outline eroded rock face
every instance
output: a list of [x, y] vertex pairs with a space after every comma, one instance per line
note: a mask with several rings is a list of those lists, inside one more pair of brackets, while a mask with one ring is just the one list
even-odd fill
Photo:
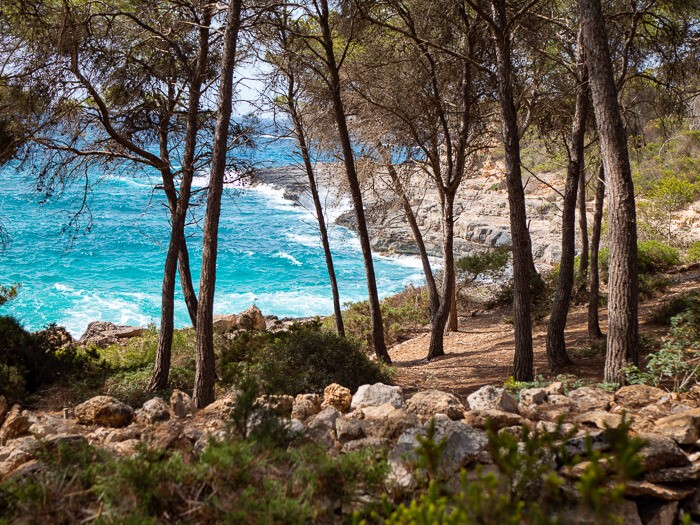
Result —
[[584, 412], [598, 410], [607, 410], [613, 400], [613, 394], [597, 387], [582, 387], [569, 392], [568, 396], [574, 403], [575, 409], [579, 412]]
[[657, 434], [651, 433], [644, 433], [637, 436], [648, 444], [640, 451], [643, 467], [647, 472], [674, 467], [684, 467], [690, 465], [691, 462], [683, 451], [671, 438]]
[[334, 383], [325, 387], [324, 392], [323, 401], [321, 405], [322, 410], [328, 407], [334, 407], [341, 412], [347, 412], [350, 407], [353, 398], [350, 390], [336, 383]]
[[696, 409], [665, 417], [657, 420], [654, 426], [654, 431], [660, 433], [669, 437], [680, 444], [692, 444], [696, 442], [700, 439], [700, 409]]
[[461, 420], [464, 416], [465, 408], [461, 401], [455, 395], [437, 390], [419, 391], [406, 402], [406, 410], [424, 420], [431, 418], [436, 414], [441, 413], [453, 420]]
[[267, 321], [259, 308], [253, 305], [239, 314], [235, 314], [215, 315], [213, 324], [215, 333], [223, 333], [238, 330], [252, 330], [265, 331], [267, 327]]
[[403, 398], [402, 389], [397, 386], [391, 386], [380, 383], [376, 383], [372, 385], [364, 385], [360, 386], [355, 394], [352, 398], [351, 406], [353, 409], [371, 406], [379, 406], [384, 404], [388, 404], [400, 409], [403, 405]]
[[132, 408], [113, 397], [107, 396], [97, 396], [75, 407], [75, 414], [79, 422], [84, 425], [97, 425], [109, 427], [122, 427], [130, 424], [134, 416], [134, 412]]
[[93, 344], [100, 347], [104, 347], [124, 339], [143, 336], [146, 332], [146, 328], [138, 327], [119, 325], [110, 322], [94, 321], [89, 324], [86, 330], [79, 340], [80, 344]]
[[0, 428], [0, 445], [4, 445], [7, 441], [28, 433], [30, 427], [32, 423], [27, 415], [22, 413], [22, 408], [18, 405], [14, 405], [7, 414], [4, 422]]
[[4, 419], [10, 408], [9, 404], [4, 396], [0, 395], [0, 424], [1, 426], [4, 421]]
[[498, 388], [490, 385], [481, 388], [475, 392], [469, 395], [467, 399], [470, 410], [476, 410], [481, 411], [494, 410], [519, 414], [518, 405], [514, 397], [502, 388]]

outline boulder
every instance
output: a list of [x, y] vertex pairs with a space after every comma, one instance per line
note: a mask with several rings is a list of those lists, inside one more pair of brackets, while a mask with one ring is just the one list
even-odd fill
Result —
[[436, 390], [429, 390], [425, 391], [421, 391], [412, 396], [406, 403], [406, 410], [424, 420], [428, 419], [439, 413], [444, 414], [452, 420], [461, 420], [464, 416], [465, 408], [459, 399], [453, 394]]
[[328, 407], [334, 407], [341, 412], [347, 412], [350, 407], [351, 402], [353, 398], [350, 390], [336, 383], [334, 383], [327, 386], [324, 390], [324, 394], [323, 401], [321, 405], [321, 409], [324, 409]]
[[517, 403], [513, 396], [503, 389], [489, 385], [481, 388], [475, 392], [469, 395], [467, 399], [470, 410], [480, 410], [478, 411], [495, 410], [518, 414], [519, 412]]
[[342, 418], [344, 417], [338, 417], [335, 422], [337, 439], [340, 443], [344, 444], [350, 441], [360, 439], [365, 437], [365, 434], [361, 420]]
[[[392, 407], [391, 411], [387, 412], [385, 416], [378, 418], [365, 417], [363, 427], [367, 436], [384, 438], [394, 440], [398, 438], [401, 434], [409, 429], [420, 427], [421, 424], [417, 416], [409, 413], [404, 409], [396, 409]], [[361, 410], [371, 411], [384, 407], [389, 407], [392, 405], [382, 405], [382, 407], [367, 407]]]
[[396, 408], [401, 408], [403, 405], [403, 396], [401, 388], [397, 386], [390, 386], [380, 383], [376, 383], [372, 385], [364, 385], [360, 386], [355, 394], [352, 398], [351, 405], [352, 409], [370, 406], [380, 406], [384, 404], [390, 404]]
[[577, 416], [574, 420], [574, 423], [593, 426], [599, 429], [616, 428], [622, 424], [623, 420], [623, 416], [600, 410], [596, 410], [591, 412], [586, 412]]
[[228, 420], [234, 410], [237, 396], [236, 392], [231, 392], [223, 397], [216, 400], [212, 403], [200, 410], [199, 414], [209, 419]]
[[232, 331], [238, 329], [238, 315], [234, 314], [217, 314], [213, 316], [213, 328], [215, 333], [224, 333]]
[[520, 415], [510, 412], [505, 412], [498, 410], [473, 410], [464, 414], [464, 423], [470, 426], [483, 429], [488, 428], [494, 431], [504, 428], [523, 425], [525, 420]]
[[336, 420], [342, 418], [342, 414], [334, 407], [331, 406], [326, 408], [311, 418], [307, 426], [309, 430], [315, 430], [320, 429], [326, 431], [334, 440], [337, 439], [336, 432]]
[[656, 484], [645, 481], [632, 480], [625, 483], [625, 495], [632, 497], [640, 497], [647, 496], [666, 501], [681, 501], [695, 492], [695, 487], [679, 486], [673, 486], [673, 487]]
[[564, 385], [562, 381], [557, 381], [550, 384], [544, 388], [545, 392], [548, 396], [553, 395], [564, 395], [565, 391]]
[[190, 396], [186, 393], [178, 389], [175, 389], [170, 398], [170, 408], [174, 416], [180, 418], [184, 418], [195, 413], [196, 408]]
[[303, 421], [314, 415], [319, 413], [321, 410], [321, 397], [317, 394], [298, 394], [294, 400], [291, 414], [293, 418]]
[[379, 406], [370, 406], [361, 408], [352, 413], [362, 415], [361, 419], [370, 420], [382, 420], [387, 418], [392, 413], [397, 410], [404, 410], [402, 409], [397, 409], [392, 405], [387, 403]]
[[268, 395], [259, 397], [256, 401], [256, 404], [265, 410], [279, 417], [286, 418], [291, 417], [294, 401], [294, 397], [287, 395]]
[[163, 421], [170, 419], [170, 411], [169, 406], [162, 398], [156, 397], [149, 400], [144, 403], [141, 409], [136, 412], [136, 415], [139, 421], [150, 424]]
[[611, 393], [596, 387], [583, 387], [570, 391], [568, 396], [574, 403], [574, 407], [579, 413], [597, 410], [607, 410], [614, 398]]
[[238, 324], [240, 329], [264, 331], [266, 330], [267, 322], [265, 317], [259, 308], [253, 305], [238, 315]]
[[133, 419], [134, 413], [132, 408], [113, 397], [107, 396], [97, 396], [75, 407], [75, 415], [79, 422], [84, 425], [97, 425], [111, 427], [121, 427], [129, 425]]
[[80, 344], [93, 344], [100, 347], [104, 347], [124, 339], [143, 336], [146, 332], [146, 328], [121, 325], [116, 325], [110, 322], [94, 321], [89, 324], [86, 330], [79, 340]]
[[614, 400], [616, 404], [631, 410], [639, 409], [669, 397], [668, 393], [661, 389], [656, 387], [645, 385], [629, 385], [621, 388], [614, 393]]
[[645, 476], [645, 480], [654, 483], [674, 483], [700, 480], [700, 461], [687, 466], [662, 469], [647, 473]]
[[679, 501], [673, 501], [666, 503], [659, 503], [655, 502], [642, 506], [640, 510], [640, 514], [643, 522], [646, 525], [673, 525], [677, 523], [676, 519], [678, 515], [679, 507]]
[[[444, 440], [443, 454], [438, 465], [438, 474], [446, 479], [467, 465], [476, 461], [486, 448], [488, 441], [486, 433], [481, 430], [472, 428], [461, 422], [450, 420], [446, 415], [439, 415], [434, 418], [435, 432], [433, 438], [436, 443]], [[414, 473], [418, 460], [417, 450], [420, 446], [419, 437], [426, 436], [428, 427], [432, 422], [428, 422], [425, 427], [409, 429], [400, 435], [388, 458], [390, 472], [387, 479], [389, 485], [405, 490], [410, 490], [416, 486], [416, 481]]]
[[16, 403], [6, 415], [4, 422], [0, 428], [0, 445], [5, 445], [10, 440], [28, 433], [30, 427], [32, 423], [27, 415], [22, 413], [22, 409]]
[[639, 454], [641, 458], [643, 467], [647, 472], [674, 467], [682, 467], [689, 466], [691, 463], [686, 455], [671, 438], [657, 434], [649, 433], [643, 433], [636, 436], [645, 441], [646, 445], [641, 450]]
[[669, 437], [680, 444], [692, 444], [698, 441], [700, 437], [700, 409], [694, 409], [681, 413], [661, 418], [655, 422], [654, 427], [655, 431]]
[[521, 403], [528, 405], [536, 404], [540, 404], [545, 402], [547, 398], [547, 391], [543, 388], [528, 388], [520, 390], [520, 399]]

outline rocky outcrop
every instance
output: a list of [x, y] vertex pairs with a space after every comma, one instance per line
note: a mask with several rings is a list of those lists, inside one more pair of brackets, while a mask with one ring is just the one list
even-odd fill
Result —
[[214, 331], [220, 333], [224, 333], [239, 330], [252, 330], [265, 331], [267, 327], [267, 321], [260, 309], [253, 305], [239, 314], [214, 315]]
[[75, 415], [79, 422], [84, 425], [97, 425], [107, 427], [121, 427], [126, 426], [131, 423], [134, 415], [133, 409], [129, 406], [113, 397], [107, 396], [97, 396], [75, 407]]
[[100, 347], [105, 347], [126, 339], [143, 336], [146, 332], [145, 328], [132, 326], [116, 325], [114, 323], [101, 321], [93, 321], [88, 326], [86, 330], [80, 338], [79, 343], [83, 345], [91, 344]]

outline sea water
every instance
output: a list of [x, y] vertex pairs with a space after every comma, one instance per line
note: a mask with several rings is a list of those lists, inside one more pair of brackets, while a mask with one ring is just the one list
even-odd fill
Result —
[[[168, 213], [157, 175], [143, 170], [136, 172], [92, 168], [47, 200], [37, 194], [31, 167], [11, 164], [0, 169], [0, 219], [11, 241], [0, 255], [0, 285], [21, 284], [19, 296], [0, 308], [0, 315], [13, 315], [32, 331], [53, 322], [63, 326], [78, 337], [90, 321], [99, 320], [128, 325], [159, 324], [162, 274], [169, 235]], [[293, 317], [332, 314], [332, 297], [316, 221], [309, 211], [283, 198], [283, 191], [266, 186], [246, 187], [228, 186], [223, 199], [218, 249], [215, 313], [235, 313], [255, 304], [266, 314]], [[355, 233], [335, 225], [331, 230], [332, 248], [342, 302], [366, 300], [367, 291], [361, 250]], [[421, 281], [420, 264], [413, 258], [396, 259], [376, 256], [375, 263], [378, 285], [382, 297], [400, 290], [409, 283]], [[283, 167], [296, 162], [292, 141], [260, 137], [261, 148], [253, 157], [257, 167]], [[199, 203], [187, 228], [193, 278], [197, 287], [201, 259], [203, 203]], [[178, 286], [175, 317], [177, 327], [191, 324]], [[87, 206], [78, 217], [77, 230], [67, 227], [80, 208], [87, 187]], [[206, 186], [206, 177], [195, 178], [195, 190]]]

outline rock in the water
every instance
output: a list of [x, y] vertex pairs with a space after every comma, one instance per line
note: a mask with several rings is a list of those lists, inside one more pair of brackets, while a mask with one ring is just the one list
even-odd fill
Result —
[[27, 415], [24, 415], [20, 406], [16, 404], [12, 408], [7, 414], [4, 422], [0, 428], [0, 445], [4, 445], [8, 441], [23, 435], [27, 433], [32, 423]]
[[436, 390], [429, 390], [425, 391], [421, 391], [412, 396], [406, 403], [406, 410], [424, 420], [432, 417], [436, 414], [441, 413], [453, 420], [461, 420], [464, 416], [465, 408], [459, 399], [453, 394]]
[[621, 388], [615, 392], [614, 397], [615, 403], [627, 409], [638, 409], [657, 402], [668, 396], [668, 393], [661, 389], [656, 387], [645, 385], [629, 385]]
[[186, 393], [178, 389], [175, 389], [170, 398], [170, 408], [174, 416], [180, 418], [184, 418], [194, 413], [195, 409], [195, 406], [190, 396]]
[[503, 389], [489, 385], [481, 388], [475, 392], [469, 395], [467, 399], [470, 410], [477, 410], [482, 411], [491, 410], [495, 410], [517, 414], [519, 413], [518, 405], [513, 396]]
[[569, 392], [568, 396], [574, 403], [575, 408], [579, 412], [584, 412], [598, 410], [607, 410], [613, 399], [613, 394], [597, 387], [582, 387]]
[[334, 383], [327, 386], [324, 390], [324, 394], [323, 401], [321, 405], [322, 410], [328, 407], [334, 407], [341, 412], [347, 412], [350, 407], [352, 399], [351, 390], [336, 383]]
[[700, 437], [700, 409], [695, 409], [678, 414], [665, 417], [657, 420], [654, 426], [654, 430], [669, 437], [680, 444], [692, 444], [698, 441]]
[[321, 410], [321, 400], [319, 394], [298, 394], [294, 400], [291, 417], [300, 421], [304, 421], [313, 415], [318, 414]]
[[372, 385], [364, 385], [360, 386], [352, 399], [351, 405], [352, 409], [370, 406], [379, 406], [385, 404], [389, 404], [400, 409], [403, 405], [403, 396], [401, 388], [397, 386], [389, 386], [382, 383], [376, 383]]
[[142, 336], [146, 333], [146, 329], [139, 327], [116, 325], [110, 322], [94, 321], [89, 324], [86, 330], [79, 340], [80, 344], [93, 344], [97, 346], [104, 347], [119, 341], [119, 340]]
[[158, 397], [156, 397], [145, 402], [140, 410], [137, 411], [136, 415], [139, 421], [146, 423], [154, 423], [168, 420], [170, 417], [170, 412], [168, 404], [162, 399]]
[[75, 407], [75, 415], [80, 423], [86, 425], [97, 425], [111, 427], [122, 427], [130, 424], [134, 416], [134, 412], [132, 408], [113, 397], [107, 396], [97, 396]]
[[650, 433], [643, 433], [636, 436], [645, 441], [646, 445], [642, 448], [639, 454], [641, 458], [643, 468], [648, 472], [674, 467], [682, 467], [689, 466], [691, 462], [683, 451], [678, 446], [675, 441], [668, 437], [662, 435]]

